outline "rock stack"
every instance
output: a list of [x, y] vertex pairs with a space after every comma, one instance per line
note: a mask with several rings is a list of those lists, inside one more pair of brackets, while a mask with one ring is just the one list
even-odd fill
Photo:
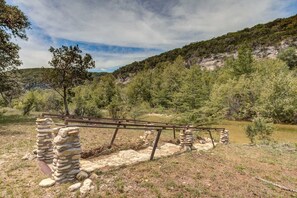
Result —
[[144, 145], [151, 145], [152, 141], [153, 143], [154, 135], [154, 130], [147, 130], [145, 131], [143, 136], [140, 136], [140, 137], [144, 143]]
[[62, 183], [75, 180], [76, 175], [80, 172], [80, 164], [79, 160], [80, 160], [81, 149], [79, 135], [79, 128], [75, 127], [65, 127], [67, 128], [62, 128], [57, 132], [56, 136], [53, 141], [54, 145], [54, 149], [53, 172], [53, 177], [57, 183]]
[[190, 150], [194, 149], [193, 144], [194, 140], [193, 138], [193, 134], [191, 130], [181, 130], [180, 133], [180, 144], [181, 148], [186, 150]]
[[220, 137], [220, 143], [227, 144], [229, 143], [229, 131], [227, 130], [223, 130], [222, 132], [221, 130]]
[[38, 134], [37, 135], [37, 156], [38, 160], [43, 161], [48, 164], [51, 164], [53, 160], [53, 147], [52, 143], [53, 137], [53, 133], [52, 135], [53, 130], [51, 127], [53, 123], [52, 119], [50, 118], [38, 118], [36, 121], [37, 129], [36, 129]]

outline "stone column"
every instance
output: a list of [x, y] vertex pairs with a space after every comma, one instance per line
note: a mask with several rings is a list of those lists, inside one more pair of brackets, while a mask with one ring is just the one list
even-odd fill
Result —
[[149, 146], [150, 146], [154, 139], [154, 130], [145, 130], [144, 135], [140, 137], [144, 143], [144, 145]]
[[189, 130], [181, 130], [180, 133], [180, 144], [181, 148], [186, 150], [190, 150], [194, 149], [193, 145], [194, 139], [193, 140], [193, 135], [192, 131], [188, 129]]
[[37, 156], [38, 160], [43, 161], [48, 164], [51, 164], [53, 160], [53, 147], [52, 143], [53, 137], [53, 133], [52, 135], [53, 130], [51, 127], [53, 123], [52, 119], [50, 118], [37, 118], [36, 122], [37, 128]]
[[67, 128], [62, 128], [57, 132], [56, 136], [53, 141], [54, 145], [54, 149], [53, 172], [53, 177], [57, 183], [61, 183], [75, 180], [76, 175], [80, 172], [80, 158], [81, 150], [79, 134], [79, 127], [65, 127]]
[[220, 143], [227, 144], [229, 144], [229, 131], [227, 130], [222, 130], [220, 133]]

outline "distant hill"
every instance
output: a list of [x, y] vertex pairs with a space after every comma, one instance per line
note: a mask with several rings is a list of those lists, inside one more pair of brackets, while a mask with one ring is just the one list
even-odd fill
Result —
[[297, 46], [297, 15], [288, 18], [278, 19], [268, 23], [257, 25], [251, 28], [246, 28], [240, 31], [229, 33], [219, 37], [204, 41], [192, 43], [181, 48], [177, 48], [163, 53], [162, 54], [150, 57], [142, 61], [132, 63], [122, 67], [113, 72], [114, 75], [119, 78], [125, 78], [146, 68], [154, 68], [158, 63], [168, 61], [174, 61], [180, 54], [185, 60], [187, 65], [189, 66], [197, 64], [210, 69], [217, 67], [222, 66], [225, 58], [235, 54], [237, 50], [241, 45], [246, 44], [250, 46], [253, 50], [254, 55], [257, 57], [275, 57], [280, 49], [290, 46]]
[[[42, 82], [42, 68], [33, 68], [29, 69], [19, 69], [20, 79], [25, 89], [44, 88], [46, 88], [47, 87], [45, 83]], [[104, 75], [108, 73], [104, 72], [91, 72], [92, 76], [92, 78], [96, 79], [99, 78]], [[51, 70], [51, 68], [44, 68], [47, 70]]]

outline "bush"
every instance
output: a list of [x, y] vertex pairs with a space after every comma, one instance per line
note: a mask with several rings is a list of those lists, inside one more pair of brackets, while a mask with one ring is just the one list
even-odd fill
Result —
[[256, 139], [267, 141], [269, 141], [271, 140], [271, 136], [273, 132], [273, 128], [271, 124], [269, 123], [267, 119], [260, 117], [258, 117], [253, 120], [252, 124], [251, 124], [247, 126], [245, 131], [247, 136], [250, 140], [252, 144], [256, 143]]

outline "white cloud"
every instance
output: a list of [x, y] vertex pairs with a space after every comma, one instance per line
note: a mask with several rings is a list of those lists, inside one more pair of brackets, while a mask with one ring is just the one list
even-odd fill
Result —
[[[230, 31], [234, 31], [263, 22], [265, 22], [280, 17], [286, 17], [287, 15], [284, 8], [290, 3], [290, 0], [223, 0], [225, 1], [211, 0], [206, 1], [200, 0], [173, 0], [169, 1], [147, 0], [135, 0], [131, 1], [119, 0], [87, 0], [83, 1], [63, 0], [54, 0], [50, 1], [44, 0], [35, 1], [21, 0], [12, 0], [14, 4], [19, 5], [29, 17], [33, 24], [36, 24], [47, 35], [53, 39], [63, 39], [120, 46], [150, 48], [159, 48], [165, 50], [183, 46], [188, 43], [210, 38]], [[48, 49], [50, 43], [41, 41], [36, 34], [29, 35], [30, 39], [28, 44], [21, 43], [22, 49], [21, 56], [24, 60], [24, 66], [30, 66], [42, 64], [48, 56], [44, 49]], [[116, 54], [108, 59], [100, 54], [93, 55], [98, 62], [97, 66], [108, 67], [122, 65], [147, 56], [152, 55], [152, 52], [137, 54], [138, 53], [129, 54]], [[38, 56], [36, 60], [32, 56], [33, 52]], [[38, 64], [34, 64], [35, 60]]]

